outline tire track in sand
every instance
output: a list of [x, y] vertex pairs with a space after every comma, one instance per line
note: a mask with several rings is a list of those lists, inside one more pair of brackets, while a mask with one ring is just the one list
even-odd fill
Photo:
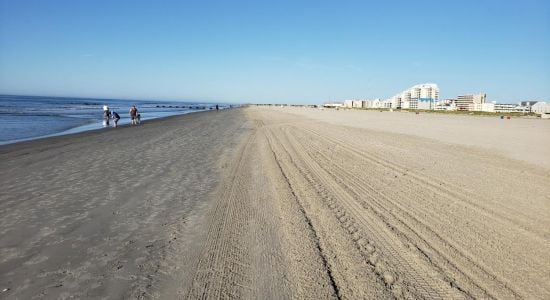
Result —
[[248, 270], [250, 265], [245, 252], [246, 245], [242, 245], [242, 228], [247, 226], [248, 207], [244, 203], [243, 179], [245, 163], [256, 134], [252, 134], [248, 139], [237, 162], [230, 173], [232, 180], [225, 185], [210, 218], [211, 224], [208, 232], [204, 254], [199, 260], [198, 265], [191, 288], [187, 295], [187, 299], [230, 298], [244, 298], [243, 291], [250, 290], [252, 281]]
[[324, 202], [332, 208], [338, 220], [356, 242], [358, 248], [364, 249], [363, 253], [368, 263], [374, 267], [377, 274], [391, 289], [395, 296], [400, 297], [429, 298], [461, 298], [466, 296], [442, 280], [438, 274], [419, 258], [418, 254], [413, 251], [394, 234], [394, 229], [390, 227], [371, 212], [364, 209], [349, 192], [344, 189], [318, 164], [308, 156], [306, 150], [302, 149], [298, 141], [286, 131], [282, 129], [280, 135], [286, 139], [284, 143], [302, 174], [315, 188]]
[[300, 213], [304, 217], [307, 227], [313, 236], [316, 250], [321, 259], [323, 267], [327, 274], [330, 286], [333, 291], [336, 298], [341, 300], [340, 291], [333, 275], [333, 273], [327, 259], [327, 256], [323, 249], [321, 245], [319, 236], [313, 225], [310, 217], [309, 217], [302, 204], [299, 200], [290, 181], [285, 172], [273, 148], [273, 141], [268, 137], [267, 137], [269, 145], [275, 161], [280, 171], [283, 176], [288, 187], [291, 192], [292, 197], [294, 202], [298, 205]]
[[[393, 163], [377, 159], [375, 154], [368, 154], [348, 146], [337, 138], [330, 138], [313, 131], [292, 126], [293, 134], [298, 136], [301, 143], [305, 143], [305, 136], [298, 133], [303, 131], [315, 135], [316, 141], [325, 140], [331, 146], [326, 148], [308, 142], [304, 149], [310, 149], [309, 153], [313, 153], [320, 166], [331, 175], [340, 185], [345, 187], [360, 202], [368, 209], [372, 210], [388, 223], [403, 240], [416, 248], [433, 267], [443, 274], [445, 279], [450, 284], [467, 292], [469, 296], [488, 298], [521, 298], [520, 294], [512, 288], [510, 283], [494, 273], [482, 262], [461, 250], [453, 241], [442, 236], [429, 224], [421, 220], [428, 215], [432, 218], [440, 218], [430, 210], [423, 209], [418, 205], [411, 207], [405, 207], [400, 203], [378, 190], [370, 183], [357, 177], [353, 172], [337, 163], [327, 156], [326, 149], [339, 149], [339, 157], [343, 155], [350, 161], [358, 161], [382, 165], [398, 172], [404, 172], [408, 170]], [[461, 201], [454, 197], [457, 192], [449, 192], [445, 187], [439, 191], [433, 191], [441, 198], [451, 201]], [[414, 172], [408, 171], [406, 175], [411, 175], [413, 181], [423, 187], [429, 182], [421, 180], [422, 176], [415, 176]], [[478, 227], [483, 228], [481, 222]]]
[[358, 238], [350, 239], [348, 235], [350, 228], [342, 225], [326, 206], [322, 205], [318, 200], [323, 198], [323, 194], [316, 189], [315, 184], [310, 176], [305, 175], [295, 160], [295, 153], [288, 150], [289, 144], [282, 141], [279, 129], [274, 126], [269, 135], [270, 144], [283, 173], [294, 191], [297, 200], [310, 220], [312, 229], [319, 238], [319, 249], [323, 254], [327, 265], [341, 298], [351, 298], [384, 299], [393, 297], [386, 285], [391, 279], [388, 273], [385, 280], [383, 274], [375, 274], [377, 270], [374, 265], [365, 260], [361, 251], [361, 247], [357, 244]]
[[210, 216], [210, 222], [204, 250], [197, 264], [190, 289], [186, 294], [188, 298], [196, 299], [225, 298], [251, 299], [264, 298], [282, 299], [293, 298], [318, 298], [327, 299], [338, 298], [337, 289], [310, 221], [297, 201], [292, 201], [294, 194], [271, 150], [262, 120], [252, 120], [254, 129], [229, 169], [227, 183], [221, 187]]

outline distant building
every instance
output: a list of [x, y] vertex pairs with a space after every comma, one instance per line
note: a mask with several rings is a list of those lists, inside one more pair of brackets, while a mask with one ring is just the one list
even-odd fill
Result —
[[512, 113], [510, 112], [519, 113], [529, 113], [531, 108], [520, 104], [498, 103], [495, 100], [490, 103], [484, 103], [480, 105], [475, 104], [475, 110], [478, 111], [488, 112], [501, 113]]
[[353, 106], [353, 101], [355, 100], [344, 100], [343, 103], [343, 107], [348, 108], [352, 108]]
[[501, 113], [517, 112], [516, 108], [519, 106], [516, 104], [494, 103], [494, 112]]
[[513, 112], [524, 113], [529, 113], [531, 112], [530, 108], [531, 108], [530, 106], [516, 105], [516, 106]]
[[439, 89], [437, 84], [429, 83], [424, 84], [419, 84], [412, 87], [400, 93], [385, 101], [391, 108], [414, 109], [434, 109], [436, 104], [439, 100]]
[[391, 99], [388, 99], [381, 101], [381, 108], [395, 108], [394, 101], [394, 100], [390, 98]]
[[377, 99], [365, 100], [363, 100], [363, 107], [366, 108], [379, 108], [383, 107], [382, 104], [381, 100], [378, 97]]
[[526, 107], [527, 107], [528, 111], [528, 112], [532, 112], [532, 106], [536, 104], [539, 101], [521, 101], [520, 104], [521, 106]]
[[481, 111], [486, 112], [495, 112], [495, 108], [496, 102], [493, 102], [489, 103], [485, 103], [481, 104]]
[[324, 102], [323, 107], [328, 108], [338, 108], [343, 107], [343, 104], [341, 103], [335, 102], [331, 102], [329, 103], [325, 103]]
[[456, 104], [457, 110], [477, 111], [481, 111], [482, 109], [482, 104], [486, 103], [486, 94], [484, 93], [480, 93], [478, 94], [462, 95], [458, 96], [456, 100]]
[[537, 102], [531, 106], [531, 111], [537, 114], [541, 114], [542, 115], [546, 114], [550, 114], [550, 103], [544, 102]]
[[398, 103], [397, 99], [394, 98], [396, 97], [393, 97], [382, 101], [381, 103], [381, 107], [384, 108], [396, 108]]
[[521, 101], [520, 104], [521, 106], [525, 106], [530, 107], [537, 103], [539, 101]]
[[434, 109], [434, 110], [453, 111], [457, 110], [455, 102], [456, 102], [456, 99], [444, 99], [446, 100], [436, 102]]
[[363, 101], [361, 100], [353, 100], [352, 103], [352, 107], [355, 108], [363, 108]]
[[382, 101], [378, 98], [374, 99], [369, 99], [365, 100], [357, 99], [350, 99], [342, 101], [340, 107], [345, 108], [359, 108], [357, 109], [366, 108], [380, 108], [384, 107]]

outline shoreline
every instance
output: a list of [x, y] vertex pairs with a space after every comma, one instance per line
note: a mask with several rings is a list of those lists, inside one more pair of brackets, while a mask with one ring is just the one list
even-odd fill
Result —
[[108, 133], [115, 134], [119, 131], [132, 130], [131, 128], [138, 130], [140, 127], [148, 125], [153, 125], [157, 123], [162, 122], [197, 114], [203, 114], [213, 112], [210, 110], [205, 110], [203, 111], [198, 111], [190, 113], [175, 115], [159, 118], [150, 119], [142, 121], [140, 125], [134, 126], [128, 124], [120, 125], [116, 128], [111, 127], [94, 129], [83, 131], [58, 135], [48, 136], [6, 144], [0, 144], [0, 154], [2, 154], [22, 148], [38, 146], [46, 146], [49, 144], [54, 144], [66, 142], [79, 141], [79, 142], [90, 137], [95, 137], [104, 133]]
[[114, 298], [138, 298], [150, 286], [158, 283], [158, 266], [165, 263], [169, 251], [182, 251], [176, 242], [187, 241], [185, 245], [191, 252], [200, 253], [201, 239], [174, 233], [177, 227], [199, 235], [209, 213], [203, 211], [214, 204], [212, 194], [221, 182], [220, 160], [232, 160], [228, 156], [246, 131], [242, 129], [242, 112], [239, 108], [217, 111], [206, 111], [144, 121], [140, 126], [122, 126], [113, 130], [94, 130], [0, 146], [0, 180], [2, 187], [0, 198], [0, 289], [7, 289], [0, 297], [32, 298], [41, 294], [56, 298], [68, 293], [78, 298], [94, 298], [109, 295]]
[[[90, 123], [74, 127], [55, 133], [39, 136], [27, 138], [12, 140], [4, 141], [0, 141], [0, 147], [7, 145], [15, 144], [19, 143], [54, 137], [75, 134], [85, 132], [94, 131], [99, 130], [97, 131], [112, 129], [116, 129], [110, 125], [107, 127], [101, 127], [102, 122], [90, 122]], [[183, 113], [175, 114], [167, 116], [148, 118], [142, 120], [141, 123], [150, 122], [148, 121], [168, 118], [178, 116], [207, 111], [211, 109], [199, 110], [187, 111]], [[129, 121], [125, 120], [124, 124], [119, 122], [118, 128], [130, 125]]]

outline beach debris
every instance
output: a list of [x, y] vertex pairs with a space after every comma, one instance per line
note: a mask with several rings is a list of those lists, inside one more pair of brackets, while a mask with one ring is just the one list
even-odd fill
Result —
[[2, 292], [6, 292], [10, 290], [10, 288], [4, 288], [3, 287]]

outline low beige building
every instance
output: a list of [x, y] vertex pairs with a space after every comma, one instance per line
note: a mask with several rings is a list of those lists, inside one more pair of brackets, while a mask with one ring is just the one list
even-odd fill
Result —
[[457, 110], [462, 110], [473, 111], [477, 110], [481, 112], [482, 104], [486, 103], [486, 94], [484, 93], [478, 93], [480, 94], [476, 94], [462, 95], [458, 96], [455, 102], [456, 104]]

